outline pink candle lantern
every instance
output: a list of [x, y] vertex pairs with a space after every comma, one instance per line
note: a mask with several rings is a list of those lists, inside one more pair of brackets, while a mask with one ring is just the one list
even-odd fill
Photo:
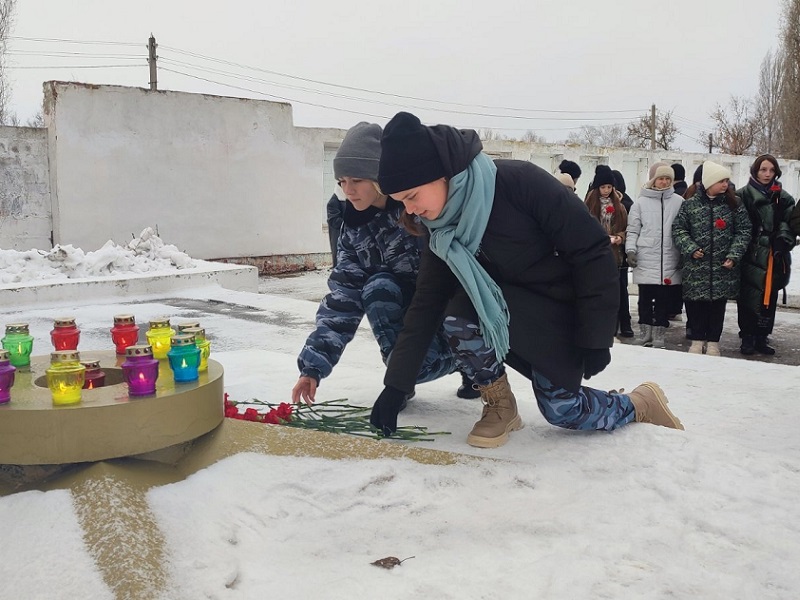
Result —
[[106, 374], [100, 367], [100, 361], [87, 361], [82, 363], [86, 368], [83, 389], [94, 389], [104, 387]]
[[0, 349], [0, 404], [7, 404], [10, 400], [10, 390], [14, 383], [15, 379], [16, 368], [10, 364], [10, 353], [4, 349]]
[[124, 355], [127, 347], [138, 344], [139, 328], [136, 324], [134, 315], [130, 314], [114, 315], [114, 325], [110, 331], [113, 343], [115, 344], [117, 355]]
[[65, 317], [55, 319], [53, 328], [50, 333], [53, 346], [56, 351], [60, 351], [77, 350], [80, 337], [80, 330], [76, 324], [76, 319], [73, 317]]
[[159, 373], [159, 361], [153, 357], [152, 347], [148, 345], [135, 345], [127, 348], [125, 352], [126, 359], [121, 366], [124, 378], [129, 387], [129, 396], [142, 396], [155, 394], [157, 381]]

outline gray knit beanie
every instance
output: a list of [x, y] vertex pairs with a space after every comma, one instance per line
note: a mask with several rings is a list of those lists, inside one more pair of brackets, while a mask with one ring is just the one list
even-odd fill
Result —
[[349, 129], [333, 161], [334, 178], [350, 177], [378, 181], [378, 170], [381, 154], [381, 147], [380, 142], [382, 130], [379, 125], [365, 122], [361, 122]]

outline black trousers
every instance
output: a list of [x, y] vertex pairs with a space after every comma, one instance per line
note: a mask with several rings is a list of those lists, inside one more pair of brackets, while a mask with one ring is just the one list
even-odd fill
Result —
[[669, 303], [668, 310], [668, 315], [676, 315], [681, 314], [684, 305], [683, 296], [683, 287], [680, 283], [676, 285], [668, 286]]
[[619, 268], [620, 301], [618, 315], [618, 320], [622, 323], [630, 323], [631, 318], [629, 304], [628, 281], [628, 267]]
[[688, 320], [691, 322], [691, 329], [688, 334], [689, 339], [704, 341], [719, 342], [723, 328], [726, 309], [727, 301], [725, 298], [712, 301], [706, 301], [684, 300]]
[[639, 315], [639, 323], [644, 324], [664, 327], [668, 326], [669, 294], [668, 289], [670, 286], [655, 284], [639, 284], [639, 291], [638, 307]]

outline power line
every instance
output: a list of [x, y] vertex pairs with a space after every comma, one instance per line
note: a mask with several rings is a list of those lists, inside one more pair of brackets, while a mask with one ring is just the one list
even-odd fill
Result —
[[[160, 61], [170, 64], [177, 64], [204, 72], [247, 81], [307, 92], [315, 94], [355, 101], [397, 107], [397, 103], [348, 95], [305, 87], [294, 86], [244, 75], [238, 75], [217, 69], [209, 68], [198, 65], [160, 56]], [[519, 115], [506, 115], [437, 108], [405, 104], [404, 107], [453, 114], [534, 121], [538, 120], [551, 121], [577, 121], [581, 122], [592, 121], [620, 121], [619, 117], [580, 118], [556, 117], [547, 117], [541, 116], [535, 117]]]
[[332, 83], [288, 74], [276, 71], [246, 65], [200, 54], [161, 44], [159, 48], [182, 54], [243, 69], [256, 71], [287, 78], [331, 87], [392, 97], [407, 100], [411, 100], [456, 106], [471, 107], [493, 110], [505, 110], [523, 112], [578, 114], [584, 113], [593, 114], [630, 113], [635, 112], [640, 114], [647, 110], [631, 109], [590, 111], [572, 110], [538, 109], [494, 106], [478, 104], [469, 104], [454, 102], [449, 102], [412, 96], [403, 95]]
[[39, 66], [6, 66], [5, 69], [24, 70], [51, 69], [84, 69], [107, 68], [142, 68], [142, 65], [124, 64], [126, 65], [61, 65]]
[[21, 50], [9, 50], [5, 53], [10, 55], [31, 56], [60, 57], [75, 57], [111, 59], [113, 58], [124, 59], [138, 59], [147, 58], [142, 54], [103, 54], [80, 52], [72, 52], [62, 51], [44, 52]]
[[114, 41], [97, 41], [81, 40], [57, 38], [39, 38], [16, 36], [8, 36], [7, 39], [11, 40], [30, 41], [34, 42], [55, 43], [53, 42], [62, 43], [96, 45], [109, 45], [130, 46], [139, 47], [143, 45], [140, 43], [134, 43]]

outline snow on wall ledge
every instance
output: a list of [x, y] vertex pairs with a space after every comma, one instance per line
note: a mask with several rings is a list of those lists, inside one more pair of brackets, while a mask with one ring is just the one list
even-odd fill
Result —
[[256, 267], [228, 265], [197, 260], [198, 265], [192, 268], [174, 272], [152, 272], [141, 274], [128, 274], [97, 278], [80, 278], [54, 282], [46, 281], [0, 285], [0, 303], [5, 309], [18, 305], [83, 300], [90, 298], [139, 296], [149, 294], [158, 294], [210, 285], [218, 285], [227, 289], [257, 293], [258, 289], [258, 271]]

